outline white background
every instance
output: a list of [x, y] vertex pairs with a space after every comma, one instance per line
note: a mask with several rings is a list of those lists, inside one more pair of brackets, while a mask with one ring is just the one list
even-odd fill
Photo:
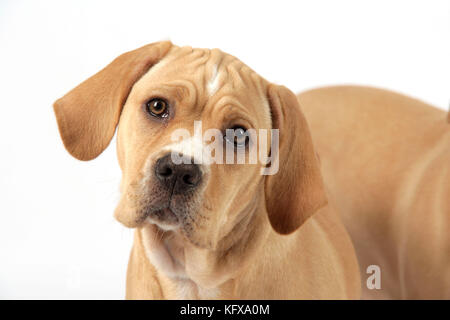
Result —
[[236, 56], [267, 79], [287, 86], [295, 91], [323, 85], [348, 83], [372, 85], [392, 89], [421, 99], [446, 110], [450, 97], [450, 1], [444, 1], [259, 1], [147, 1], [143, 2], [83, 1], [62, 1], [2, 1], [0, 5], [0, 73], [1, 103], [0, 126], [0, 215], [0, 298], [119, 298], [124, 298], [126, 267], [133, 234], [114, 220], [112, 214], [117, 201], [120, 173], [115, 156], [114, 144], [95, 161], [79, 162], [66, 153], [60, 140], [51, 105], [54, 101], [80, 82], [100, 69], [121, 53], [154, 41], [170, 39], [176, 44], [198, 47], [217, 47]]

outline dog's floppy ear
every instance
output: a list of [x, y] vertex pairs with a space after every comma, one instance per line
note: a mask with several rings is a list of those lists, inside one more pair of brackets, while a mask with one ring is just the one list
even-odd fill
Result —
[[[272, 116], [272, 129], [279, 129], [279, 169], [277, 173], [266, 177], [265, 186], [266, 206], [271, 224], [275, 231], [281, 234], [288, 234], [294, 231], [308, 219], [317, 210], [327, 204], [327, 200], [318, 161], [316, 156], [307, 122], [301, 110], [296, 97], [290, 90], [282, 86], [269, 84], [267, 93]], [[271, 150], [272, 158], [277, 150]]]
[[96, 158], [109, 144], [113, 136], [118, 123], [122, 108], [134, 83], [153, 65], [157, 63], [169, 50], [172, 44], [167, 41], [147, 45], [132, 51], [124, 53], [103, 69], [79, 85], [54, 103], [54, 111], [56, 116], [61, 137], [67, 150], [71, 155], [80, 160], [90, 160]]

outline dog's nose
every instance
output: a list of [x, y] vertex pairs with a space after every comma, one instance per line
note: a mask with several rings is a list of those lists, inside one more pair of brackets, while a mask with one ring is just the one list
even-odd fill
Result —
[[202, 174], [200, 169], [197, 164], [190, 163], [186, 163], [176, 164], [173, 162], [170, 154], [169, 154], [157, 160], [155, 170], [156, 176], [167, 189], [173, 187], [173, 193], [176, 194], [182, 193], [190, 189], [194, 188], [200, 183]]

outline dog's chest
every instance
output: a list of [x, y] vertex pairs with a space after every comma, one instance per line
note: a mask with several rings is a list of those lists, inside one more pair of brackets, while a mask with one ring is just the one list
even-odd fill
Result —
[[188, 300], [207, 299], [217, 299], [219, 296], [220, 290], [216, 288], [210, 289], [206, 289], [201, 287], [196, 284], [191, 280], [177, 280], [175, 284], [175, 291], [176, 299]]

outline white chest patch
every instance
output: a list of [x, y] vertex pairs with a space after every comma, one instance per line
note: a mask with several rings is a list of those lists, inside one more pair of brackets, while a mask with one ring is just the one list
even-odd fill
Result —
[[203, 288], [197, 285], [191, 280], [178, 280], [176, 285], [177, 291], [177, 298], [182, 300], [205, 299], [216, 299], [219, 295], [219, 289], [216, 288], [208, 289]]
[[150, 263], [157, 269], [173, 280], [175, 287], [175, 294], [177, 299], [189, 300], [194, 299], [214, 299], [218, 297], [220, 292], [219, 289], [215, 288], [206, 289], [199, 286], [186, 274], [185, 268], [174, 256], [169, 247], [159, 235], [154, 233], [154, 225], [148, 225], [142, 229], [142, 237], [145, 253]]
[[150, 262], [159, 270], [163, 270], [166, 275], [172, 278], [187, 279], [187, 277], [184, 266], [179, 263], [172, 255], [167, 246], [154, 230], [155, 229], [154, 225], [143, 227], [142, 232], [142, 238], [145, 252]]

